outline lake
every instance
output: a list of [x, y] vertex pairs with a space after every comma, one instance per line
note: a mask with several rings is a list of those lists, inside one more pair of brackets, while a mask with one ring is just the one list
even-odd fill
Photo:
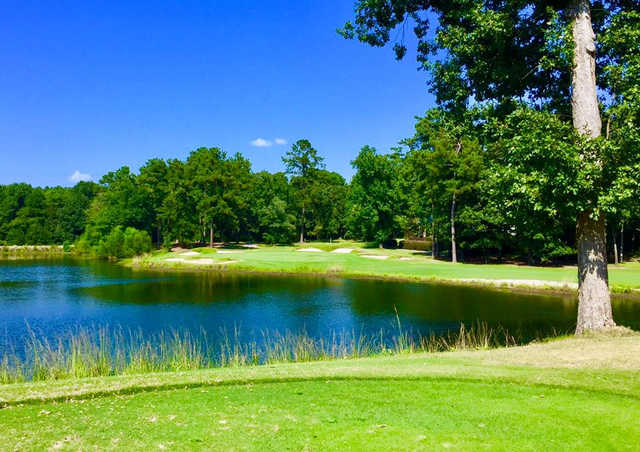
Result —
[[[439, 333], [458, 328], [460, 323], [486, 322], [490, 326], [502, 326], [515, 333], [534, 338], [537, 331], [570, 331], [574, 326], [577, 304], [576, 296], [521, 293], [482, 288], [372, 280], [214, 273], [160, 273], [138, 272], [111, 263], [91, 261], [57, 260], [53, 261], [0, 261], [0, 352], [23, 343], [30, 328], [42, 337], [55, 338], [75, 327], [95, 328], [100, 326], [129, 328], [152, 334], [173, 329], [197, 331], [205, 330], [210, 335], [238, 329], [245, 338], [257, 338], [264, 332], [305, 332], [310, 336], [320, 338], [342, 330], [375, 335], [383, 330], [390, 334], [397, 333], [396, 308], [403, 328], [417, 334]], [[640, 302], [626, 299], [614, 299], [614, 316], [619, 324], [640, 329]]]

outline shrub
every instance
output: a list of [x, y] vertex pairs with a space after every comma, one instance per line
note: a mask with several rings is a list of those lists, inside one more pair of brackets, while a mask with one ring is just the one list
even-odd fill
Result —
[[99, 257], [112, 259], [115, 258], [123, 258], [136, 256], [150, 251], [152, 247], [152, 243], [149, 234], [145, 231], [140, 231], [134, 228], [129, 227], [124, 232], [120, 226], [114, 228], [105, 238], [101, 240], [97, 247], [96, 253]]

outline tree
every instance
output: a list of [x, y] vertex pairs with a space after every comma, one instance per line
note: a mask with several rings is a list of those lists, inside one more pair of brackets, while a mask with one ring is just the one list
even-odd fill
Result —
[[266, 207], [262, 209], [260, 213], [260, 223], [264, 230], [263, 238], [268, 243], [274, 244], [279, 243], [290, 243], [295, 233], [295, 217], [287, 212], [287, 207], [285, 202], [274, 196]]
[[137, 178], [137, 182], [142, 194], [142, 200], [150, 217], [145, 221], [152, 229], [156, 244], [160, 245], [163, 241], [162, 236], [162, 220], [159, 214], [160, 209], [164, 200], [168, 194], [168, 183], [167, 179], [168, 173], [168, 167], [164, 160], [155, 158], [148, 161], [145, 165], [141, 167]]
[[[601, 120], [597, 96], [597, 75], [602, 73], [602, 63], [617, 63], [608, 54], [598, 58], [594, 30], [602, 35], [619, 14], [637, 11], [640, 7], [639, 0], [599, 1], [592, 16], [590, 0], [576, 0], [571, 2], [510, 0], [499, 2], [480, 0], [455, 0], [444, 2], [437, 0], [359, 0], [356, 5], [356, 23], [348, 22], [341, 32], [348, 38], [355, 37], [371, 45], [382, 46], [391, 41], [391, 32], [409, 19], [415, 23], [414, 30], [418, 40], [418, 59], [432, 74], [431, 87], [441, 105], [458, 105], [473, 102], [492, 107], [495, 116], [504, 117], [516, 109], [514, 102], [519, 100], [563, 118], [570, 113], [575, 131], [582, 136], [575, 139], [573, 148], [583, 161], [578, 180], [573, 181], [583, 197], [575, 217], [578, 255], [579, 301], [576, 333], [613, 327], [607, 271], [604, 210], [608, 207], [601, 201], [612, 187], [628, 182], [626, 178], [609, 177], [616, 169], [615, 159], [610, 158], [615, 149], [598, 140], [601, 132]], [[406, 47], [402, 41], [393, 46], [399, 59], [406, 53]], [[428, 33], [434, 17], [427, 12], [435, 13], [437, 21], [435, 34]], [[601, 85], [613, 92], [616, 87]]]
[[191, 153], [187, 160], [185, 168], [185, 175], [188, 182], [188, 190], [198, 213], [198, 219], [202, 232], [202, 240], [205, 240], [205, 230], [209, 231], [208, 241], [212, 248], [214, 241], [214, 231], [219, 231], [223, 240], [225, 236], [236, 238], [248, 215], [249, 201], [246, 196], [250, 191], [250, 163], [239, 154], [229, 157], [223, 150], [216, 148], [199, 148]]
[[305, 229], [305, 211], [309, 202], [308, 198], [309, 196], [308, 188], [317, 170], [324, 168], [323, 160], [307, 139], [301, 139], [292, 145], [291, 150], [286, 153], [282, 160], [285, 165], [286, 173], [294, 178], [292, 182], [297, 189], [301, 212], [300, 223], [300, 243], [304, 243]]
[[[285, 213], [290, 215], [293, 211], [290, 202], [290, 187], [286, 175], [282, 172], [272, 174], [266, 171], [261, 171], [252, 175], [252, 180], [250, 198], [251, 198], [249, 218], [249, 231], [252, 237], [259, 241], [273, 242], [274, 237], [269, 226], [272, 222], [272, 218], [264, 221], [263, 216], [267, 211], [272, 212], [277, 211], [279, 207], [271, 204], [276, 198], [284, 204], [286, 212]], [[292, 223], [295, 232], [295, 217], [293, 217]], [[284, 219], [284, 214], [281, 214], [280, 219]]]
[[398, 187], [399, 159], [393, 155], [379, 155], [374, 147], [364, 146], [352, 164], [356, 172], [351, 182], [350, 203], [350, 208], [347, 219], [347, 224], [351, 235], [358, 238], [369, 241], [376, 240], [381, 248], [383, 243], [391, 238], [399, 228], [395, 218], [398, 212]]
[[440, 211], [447, 207], [449, 212], [451, 253], [452, 263], [458, 263], [457, 250], [456, 221], [460, 208], [465, 206], [464, 197], [474, 192], [484, 166], [483, 152], [477, 140], [473, 135], [470, 124], [464, 122], [441, 109], [433, 109], [417, 122], [415, 136], [406, 142], [412, 150], [409, 160], [415, 175], [414, 188], [424, 191], [431, 203], [433, 216], [437, 204]]
[[309, 203], [311, 212], [311, 232], [317, 238], [329, 239], [330, 241], [344, 232], [344, 218], [346, 214], [346, 205], [348, 189], [345, 179], [340, 174], [323, 170], [318, 170], [309, 187]]

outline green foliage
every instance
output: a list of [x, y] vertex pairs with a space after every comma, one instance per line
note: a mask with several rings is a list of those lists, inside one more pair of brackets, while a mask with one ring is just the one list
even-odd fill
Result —
[[264, 230], [263, 238], [267, 243], [274, 244], [278, 243], [281, 244], [290, 243], [294, 240], [295, 232], [295, 217], [287, 212], [287, 206], [285, 202], [276, 197], [274, 197], [269, 205], [264, 208], [260, 214], [260, 223]]
[[350, 201], [350, 209], [347, 215], [347, 227], [351, 237], [366, 241], [374, 241], [382, 243], [393, 237], [399, 228], [397, 220], [398, 208], [398, 177], [399, 159], [393, 155], [381, 155], [377, 153], [376, 149], [365, 145], [351, 165], [357, 170], [351, 182]]
[[[108, 234], [93, 248], [96, 255], [103, 258], [116, 259], [137, 256], [151, 251], [152, 247], [151, 239], [149, 235], [146, 231], [140, 231], [130, 227], [127, 228], [123, 231], [121, 227], [117, 226]], [[85, 245], [81, 243], [77, 246], [84, 249]]]
[[62, 244], [66, 241], [70, 243], [83, 233], [87, 221], [86, 214], [89, 204], [99, 190], [95, 183], [82, 182], [71, 188], [56, 187], [48, 188], [34, 188], [27, 184], [14, 184], [0, 187], [0, 243], [11, 245]]

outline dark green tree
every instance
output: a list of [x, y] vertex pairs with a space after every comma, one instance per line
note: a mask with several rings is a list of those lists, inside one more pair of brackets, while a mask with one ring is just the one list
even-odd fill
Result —
[[399, 159], [392, 155], [379, 155], [374, 147], [364, 146], [352, 164], [356, 172], [351, 182], [350, 201], [350, 207], [347, 218], [347, 226], [352, 236], [367, 241], [377, 241], [381, 248], [384, 242], [392, 238], [399, 229], [396, 219], [398, 212], [398, 187]]
[[306, 139], [301, 139], [292, 145], [291, 150], [286, 153], [282, 158], [287, 174], [292, 177], [292, 184], [296, 191], [296, 197], [300, 207], [300, 243], [304, 243], [305, 231], [305, 212], [309, 203], [309, 188], [313, 178], [317, 170], [324, 168], [323, 159]]

